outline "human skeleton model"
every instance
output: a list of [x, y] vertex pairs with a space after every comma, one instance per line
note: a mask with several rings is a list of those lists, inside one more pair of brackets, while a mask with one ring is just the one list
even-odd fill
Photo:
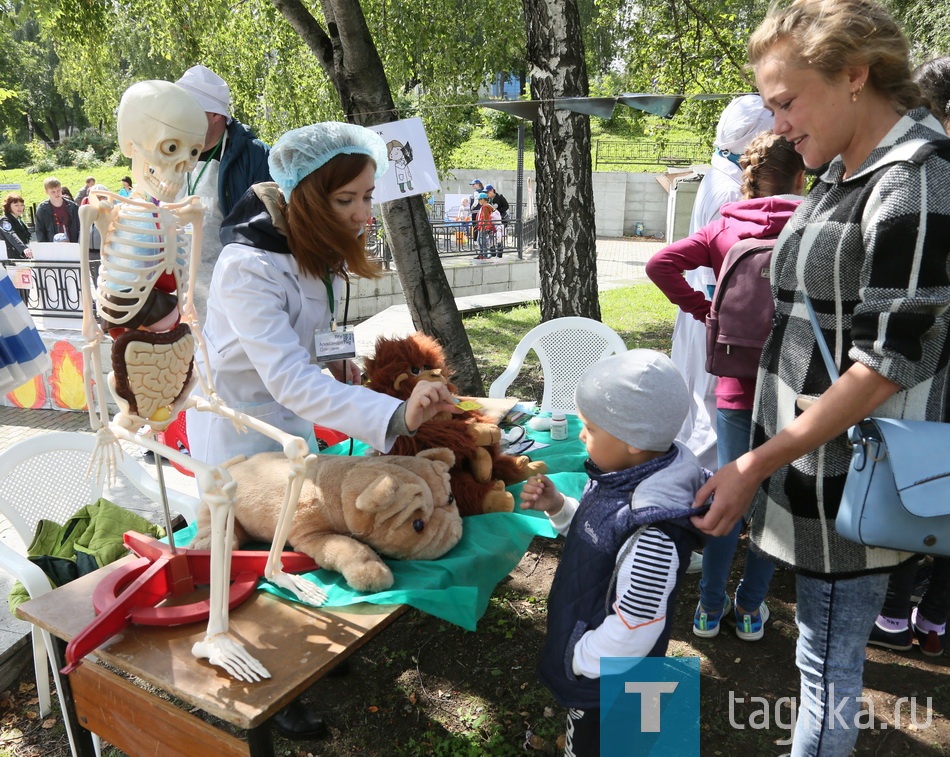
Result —
[[[228, 635], [228, 599], [234, 518], [232, 505], [236, 486], [225, 469], [203, 463], [160, 443], [149, 434], [135, 433], [145, 425], [153, 432], [165, 430], [181, 411], [191, 407], [228, 417], [242, 430], [250, 428], [277, 441], [292, 464], [274, 541], [267, 559], [264, 577], [312, 604], [321, 605], [326, 596], [313, 584], [283, 571], [280, 559], [303, 483], [303, 469], [309, 450], [305, 441], [227, 407], [193, 360], [197, 347], [208, 361], [192, 299], [200, 254], [203, 211], [197, 196], [173, 202], [202, 149], [207, 127], [206, 115], [186, 91], [167, 81], [144, 81], [125, 91], [118, 110], [118, 140], [123, 153], [131, 159], [135, 191], [130, 199], [108, 192], [91, 193], [88, 205], [80, 208], [81, 271], [89, 271], [89, 242], [93, 223], [101, 233], [101, 264], [94, 294], [89, 277], [82, 278], [85, 386], [92, 429], [96, 432], [98, 475], [114, 476], [116, 454], [122, 454], [119, 441], [134, 443], [164, 457], [194, 472], [203, 504], [209, 508], [212, 523], [210, 609], [206, 637], [194, 645], [192, 652], [241, 680], [254, 681], [271, 675], [243, 646]], [[93, 295], [101, 318], [114, 340], [108, 388], [120, 412], [110, 420], [100, 349], [105, 334], [94, 316]], [[190, 255], [186, 260], [185, 226], [194, 229]], [[197, 381], [208, 399], [189, 396]]]

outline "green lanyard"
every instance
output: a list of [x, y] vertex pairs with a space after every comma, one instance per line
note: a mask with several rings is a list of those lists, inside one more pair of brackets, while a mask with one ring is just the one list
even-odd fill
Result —
[[334, 296], [331, 277], [328, 275], [322, 279], [326, 287], [328, 299], [329, 308], [331, 315], [331, 324], [330, 331], [334, 333], [337, 329], [337, 326], [335, 316], [335, 307]]
[[192, 185], [190, 172], [186, 178], [187, 184], [187, 194], [189, 197], [198, 186], [203, 175], [211, 161], [213, 160], [224, 140], [224, 133], [222, 136], [209, 157], [204, 163], [193, 185]]

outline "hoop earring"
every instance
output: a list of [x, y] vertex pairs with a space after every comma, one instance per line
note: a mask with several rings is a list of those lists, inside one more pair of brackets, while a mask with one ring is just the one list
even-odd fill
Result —
[[861, 93], [864, 87], [863, 81], [856, 90], [851, 92], [851, 96], [850, 98], [852, 103], [857, 102], [859, 94]]

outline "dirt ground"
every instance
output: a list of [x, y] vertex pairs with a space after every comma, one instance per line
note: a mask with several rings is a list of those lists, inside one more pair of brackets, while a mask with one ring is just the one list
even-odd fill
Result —
[[[468, 632], [413, 610], [354, 655], [347, 674], [326, 679], [306, 693], [307, 702], [325, 713], [331, 726], [330, 738], [315, 742], [276, 741], [276, 755], [353, 757], [392, 755], [473, 755], [558, 754], [565, 713], [538, 682], [533, 671], [545, 628], [546, 597], [560, 555], [560, 542], [537, 538], [513, 573], [498, 586], [476, 633]], [[787, 753], [789, 710], [780, 710], [777, 725], [772, 708], [781, 697], [797, 696], [798, 678], [795, 668], [794, 579], [790, 573], [777, 571], [769, 599], [773, 619], [762, 642], [748, 643], [737, 639], [730, 625], [716, 638], [703, 641], [689, 631], [697, 594], [697, 576], [690, 576], [682, 591], [670, 654], [701, 657], [701, 755], [779, 755]], [[928, 658], [915, 651], [903, 654], [869, 648], [865, 679], [869, 727], [860, 736], [855, 754], [878, 757], [950, 755], [950, 657]], [[17, 685], [0, 695], [0, 757], [66, 757], [69, 752], [55, 702], [53, 716], [39, 720], [30, 665]], [[906, 703], [897, 707], [901, 726], [895, 729], [895, 702], [902, 697], [916, 697], [917, 711], [913, 714]], [[763, 697], [773, 715], [765, 726], [763, 701], [751, 697]], [[116, 757], [116, 749], [104, 753]]]

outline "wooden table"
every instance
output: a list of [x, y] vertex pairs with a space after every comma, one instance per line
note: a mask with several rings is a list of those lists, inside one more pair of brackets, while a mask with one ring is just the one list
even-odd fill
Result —
[[[270, 672], [272, 677], [256, 683], [237, 682], [222, 670], [192, 656], [191, 646], [204, 636], [204, 623], [177, 627], [130, 627], [94, 653], [102, 661], [248, 733], [247, 742], [228, 734], [106, 668], [88, 660], [68, 676], [62, 676], [64, 710], [81, 756], [94, 754], [90, 731], [131, 756], [159, 754], [165, 757], [271, 757], [273, 753], [268, 719], [393, 621], [407, 609], [402, 605], [359, 605], [327, 610], [290, 602], [258, 590], [251, 599], [230, 613], [231, 632]], [[120, 565], [120, 561], [19, 606], [16, 614], [48, 631], [57, 640], [55, 664], [61, 669], [65, 664], [65, 646], [94, 616], [90, 595], [99, 580]]]

